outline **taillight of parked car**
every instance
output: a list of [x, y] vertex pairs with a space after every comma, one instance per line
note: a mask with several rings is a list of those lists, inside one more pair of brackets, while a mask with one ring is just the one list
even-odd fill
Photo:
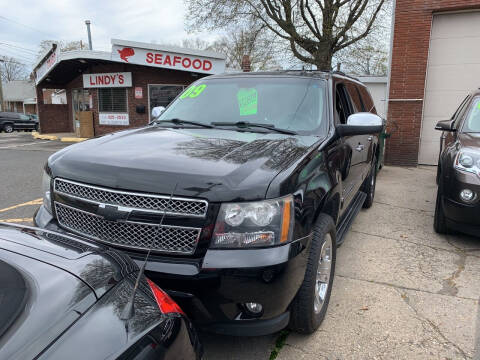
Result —
[[176, 313], [181, 314], [185, 315], [185, 314], [178, 304], [173, 300], [171, 299], [169, 295], [159, 288], [154, 282], [149, 279], [146, 279], [153, 293], [160, 310], [163, 314]]

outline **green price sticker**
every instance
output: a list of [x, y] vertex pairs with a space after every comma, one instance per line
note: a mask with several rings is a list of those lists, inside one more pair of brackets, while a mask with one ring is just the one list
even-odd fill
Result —
[[257, 114], [258, 106], [258, 94], [255, 88], [246, 88], [244, 89], [240, 89], [237, 93], [237, 99], [239, 107], [240, 116], [244, 116]]
[[477, 108], [480, 109], [480, 102], [478, 102]]
[[180, 97], [180, 99], [191, 98], [195, 98], [199, 96], [205, 89], [208, 86], [204, 84], [202, 84], [195, 86], [195, 85], [188, 88]]

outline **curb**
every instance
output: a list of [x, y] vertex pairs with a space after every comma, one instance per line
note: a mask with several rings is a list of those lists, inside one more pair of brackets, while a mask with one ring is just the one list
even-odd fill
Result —
[[35, 139], [46, 140], [59, 140], [62, 142], [70, 142], [75, 143], [84, 141], [89, 139], [87, 138], [67, 137], [59, 137], [55, 135], [42, 135], [37, 132], [33, 131], [31, 136]]
[[61, 140], [59, 141], [64, 142], [81, 142], [89, 139], [87, 138], [83, 138], [67, 137], [63, 137], [59, 139]]
[[47, 140], [58, 140], [58, 136], [52, 135], [42, 135], [37, 132], [33, 131], [32, 133], [32, 137], [36, 139]]

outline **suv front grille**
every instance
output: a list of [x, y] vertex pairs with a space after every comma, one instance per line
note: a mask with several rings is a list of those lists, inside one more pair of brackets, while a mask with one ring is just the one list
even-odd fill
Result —
[[97, 215], [55, 202], [55, 208], [59, 224], [66, 229], [104, 243], [132, 249], [137, 249], [146, 251], [150, 249], [155, 252], [175, 253], [187, 255], [193, 254], [196, 248], [200, 234], [201, 228], [180, 227], [167, 225], [161, 225], [150, 223], [133, 222], [129, 221], [119, 222], [106, 220]]
[[164, 213], [170, 215], [176, 215], [190, 217], [205, 217], [208, 206], [208, 202], [204, 200], [173, 197], [167, 196], [116, 190], [79, 183], [64, 179], [56, 178], [54, 182], [54, 189], [56, 193], [98, 204], [107, 204], [120, 206], [129, 208], [133, 210], [152, 213]]

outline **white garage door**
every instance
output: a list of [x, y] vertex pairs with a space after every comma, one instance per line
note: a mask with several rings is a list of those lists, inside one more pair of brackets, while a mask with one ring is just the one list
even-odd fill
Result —
[[419, 163], [436, 165], [438, 161], [439, 143], [440, 132], [434, 130], [435, 124], [440, 120], [449, 119], [465, 96], [474, 89], [480, 87], [480, 12], [466, 12], [434, 15], [430, 43], [426, 85], [424, 100], [424, 108], [420, 142]]

